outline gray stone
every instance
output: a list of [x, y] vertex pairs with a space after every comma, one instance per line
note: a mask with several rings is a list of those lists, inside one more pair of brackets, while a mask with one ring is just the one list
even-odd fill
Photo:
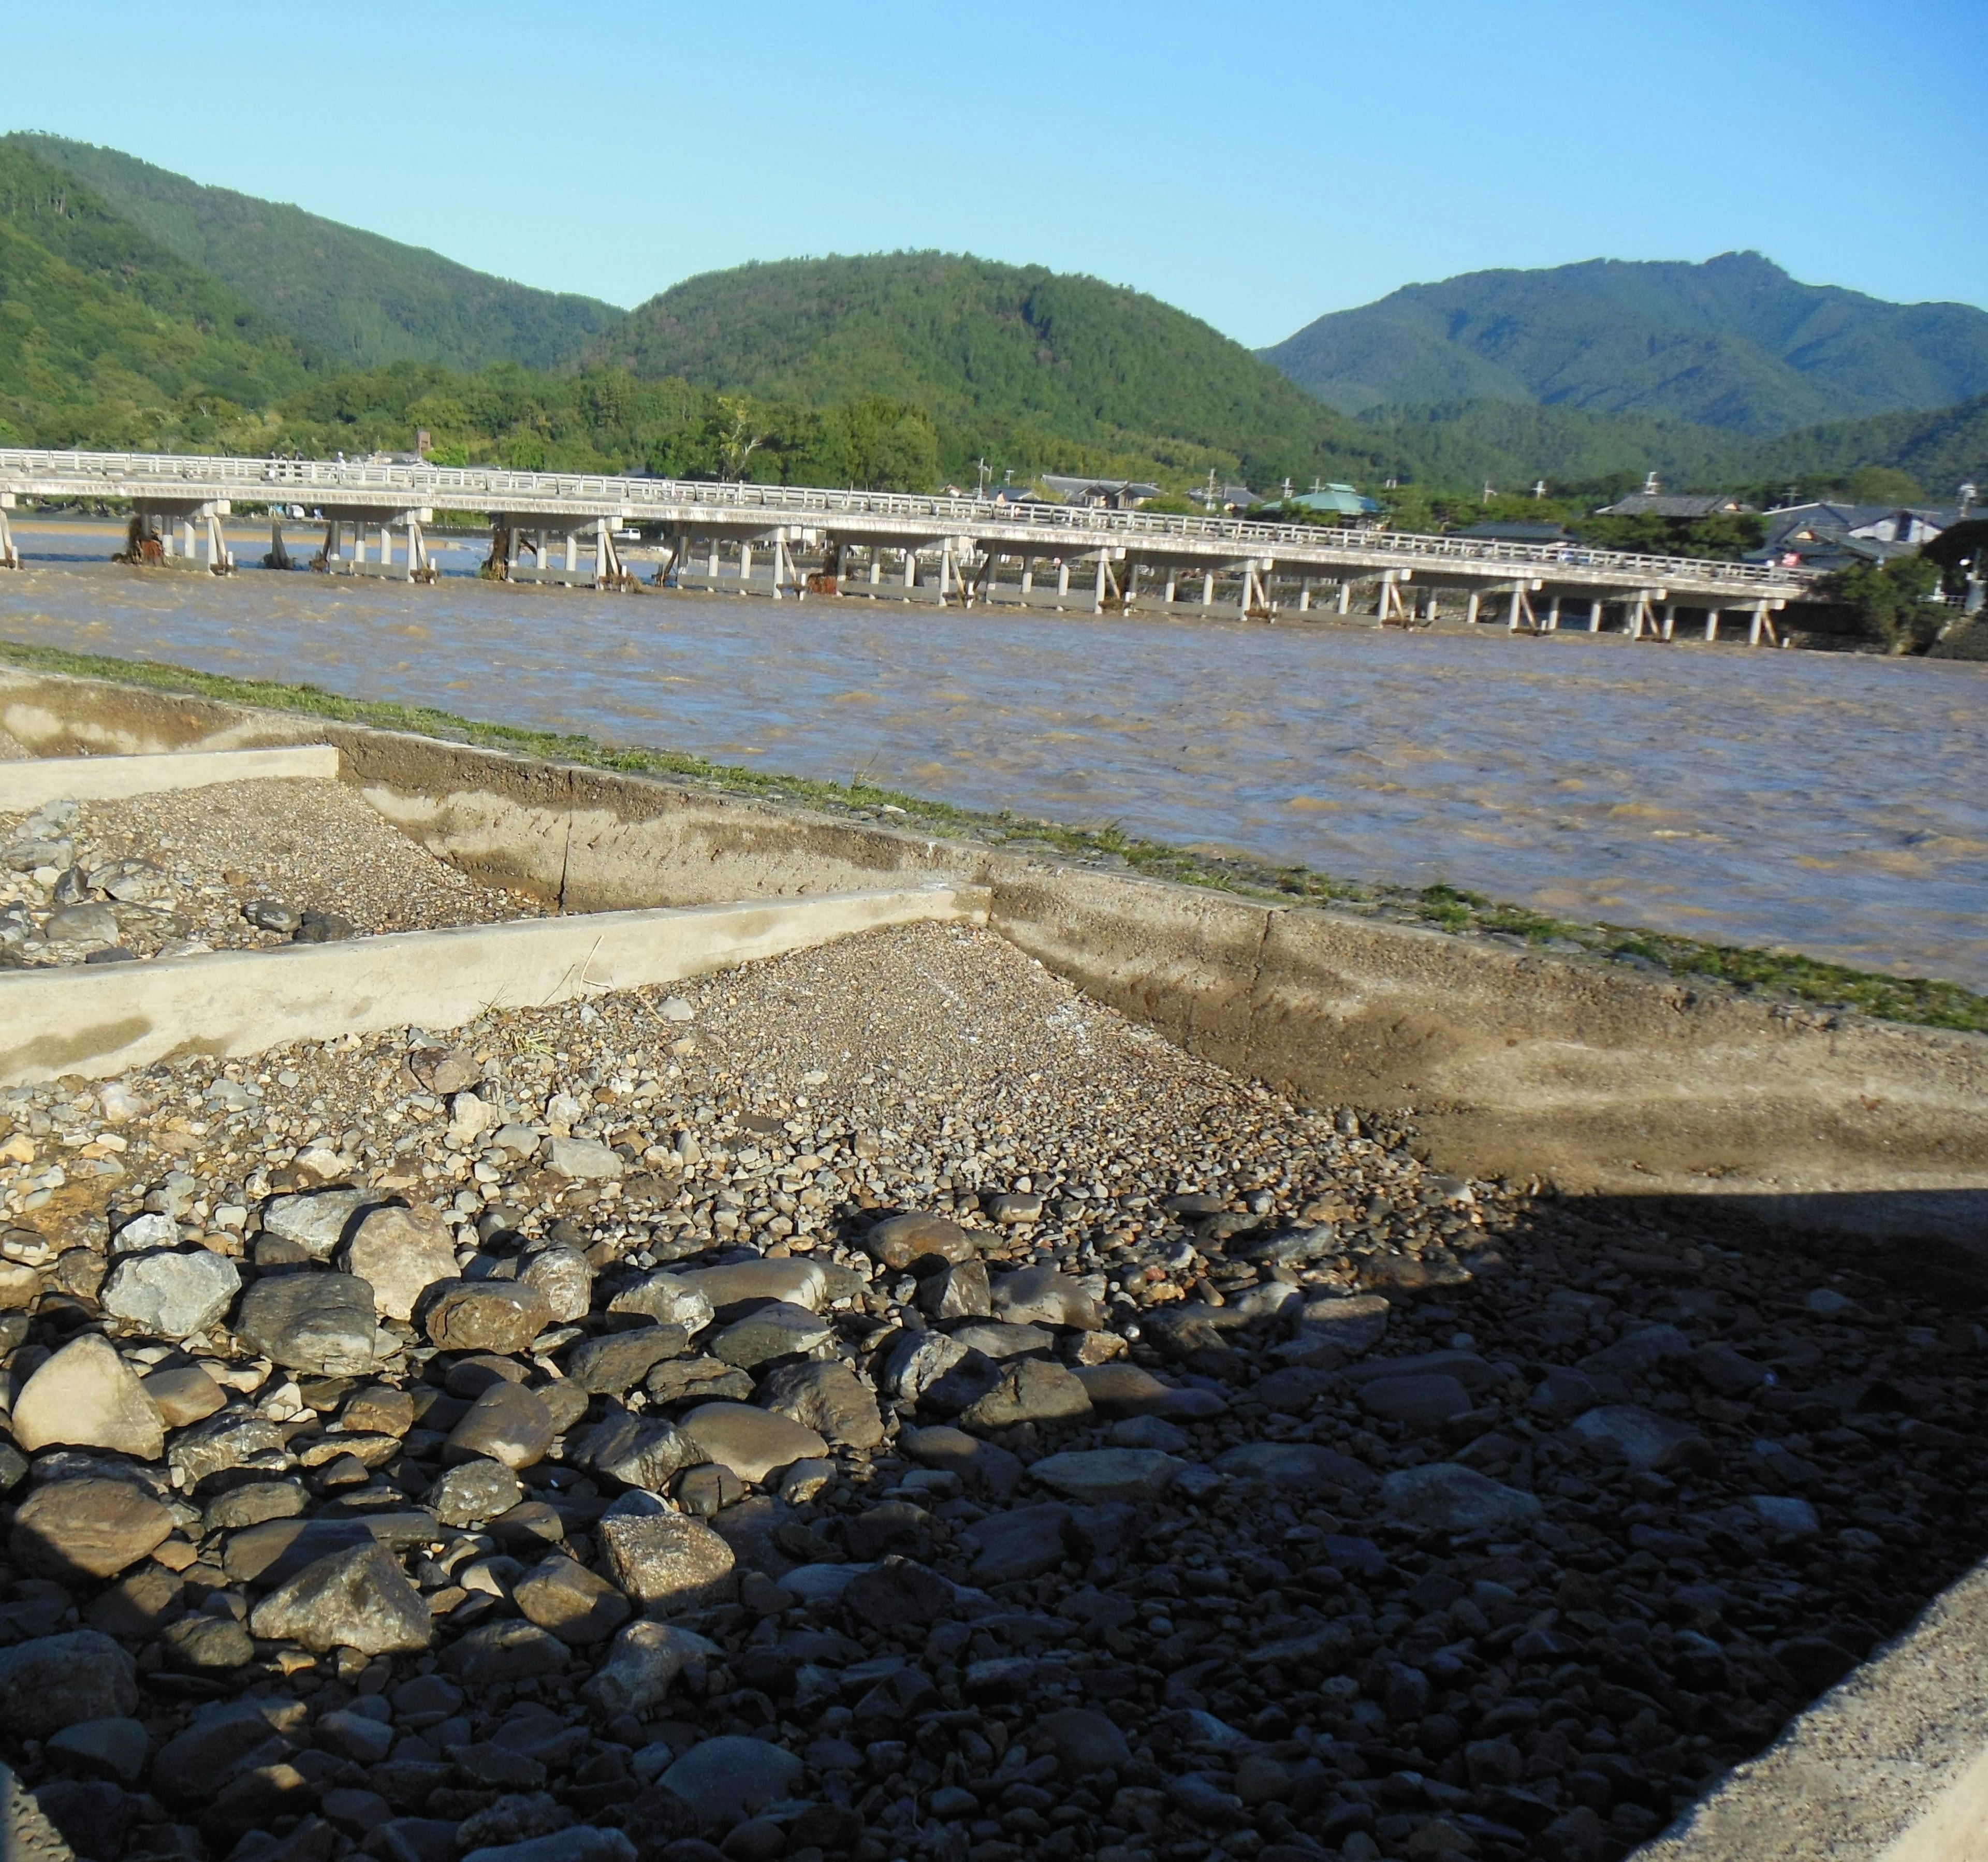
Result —
[[632, 1611], [626, 1596], [593, 1573], [564, 1554], [554, 1553], [544, 1559], [512, 1585], [512, 1596], [523, 1617], [573, 1647], [604, 1640], [625, 1622]]
[[654, 1367], [644, 1381], [644, 1388], [651, 1399], [662, 1403], [715, 1400], [749, 1400], [754, 1392], [753, 1381], [747, 1373], [709, 1356], [697, 1356], [666, 1360]]
[[323, 1715], [313, 1728], [316, 1743], [361, 1766], [377, 1763], [387, 1757], [397, 1736], [390, 1721], [374, 1718], [370, 1714], [345, 1708]]
[[1172, 1455], [1182, 1454], [1189, 1447], [1191, 1439], [1185, 1430], [1157, 1415], [1138, 1415], [1121, 1419], [1113, 1425], [1111, 1433], [1111, 1444], [1121, 1447], [1157, 1450]]
[[1026, 1423], [1086, 1418], [1092, 1413], [1084, 1384], [1068, 1369], [1059, 1364], [1027, 1358], [1013, 1360], [1003, 1366], [993, 1386], [965, 1409], [959, 1419], [968, 1427], [1004, 1428]]
[[1382, 1379], [1441, 1375], [1450, 1375], [1473, 1394], [1489, 1390], [1502, 1380], [1500, 1370], [1473, 1351], [1448, 1349], [1367, 1362], [1349, 1368], [1342, 1373], [1347, 1382], [1357, 1388]]
[[943, 1425], [903, 1430], [899, 1441], [902, 1450], [923, 1466], [955, 1474], [970, 1491], [998, 1501], [1005, 1501], [1016, 1490], [1023, 1471], [1023, 1463], [1010, 1451], [982, 1441], [958, 1428]]
[[336, 1553], [367, 1549], [375, 1542], [365, 1521], [353, 1518], [328, 1518], [308, 1521], [302, 1518], [276, 1519], [239, 1530], [229, 1535], [222, 1561], [227, 1576], [238, 1583], [257, 1583], [269, 1589], [287, 1582], [313, 1562]]
[[1095, 1410], [1107, 1419], [1148, 1415], [1175, 1420], [1200, 1420], [1226, 1413], [1228, 1405], [1218, 1393], [1197, 1387], [1171, 1386], [1143, 1368], [1122, 1362], [1097, 1366], [1076, 1366], [1072, 1372], [1083, 1384]]
[[1535, 1495], [1498, 1482], [1456, 1463], [1436, 1462], [1394, 1471], [1382, 1481], [1381, 1496], [1384, 1509], [1396, 1520], [1433, 1531], [1452, 1532], [1523, 1530], [1542, 1515], [1542, 1505]]
[[457, 1273], [453, 1232], [437, 1210], [425, 1205], [418, 1208], [376, 1207], [365, 1212], [336, 1254], [340, 1268], [371, 1285], [379, 1317], [411, 1322], [424, 1294], [430, 1286], [454, 1278]]
[[1147, 1447], [1116, 1447], [1062, 1452], [1039, 1460], [1029, 1468], [1031, 1478], [1077, 1505], [1089, 1505], [1151, 1501], [1165, 1493], [1184, 1464], [1172, 1455]]
[[353, 1276], [329, 1272], [295, 1272], [259, 1278], [243, 1295], [235, 1323], [235, 1332], [248, 1346], [288, 1368], [333, 1376], [363, 1376], [372, 1371], [377, 1332], [374, 1291], [367, 1282]]
[[1238, 1479], [1253, 1480], [1299, 1492], [1364, 1491], [1373, 1488], [1378, 1477], [1361, 1461], [1315, 1444], [1297, 1442], [1260, 1442], [1239, 1444], [1219, 1455], [1212, 1464], [1216, 1472]]
[[430, 1290], [423, 1308], [422, 1322], [430, 1340], [439, 1348], [450, 1352], [489, 1352], [507, 1356], [523, 1353], [551, 1322], [550, 1306], [540, 1289], [514, 1281], [454, 1280]]
[[1810, 1536], [1821, 1531], [1820, 1520], [1814, 1506], [1807, 1500], [1797, 1497], [1754, 1495], [1749, 1496], [1746, 1503], [1760, 1519], [1774, 1530], [1792, 1536]]
[[82, 1630], [21, 1642], [0, 1650], [0, 1729], [18, 1738], [42, 1738], [84, 1722], [133, 1715], [140, 1700], [134, 1661], [115, 1640], [93, 1630]]
[[32, 1575], [70, 1583], [110, 1579], [147, 1556], [171, 1534], [174, 1516], [164, 1505], [134, 1484], [121, 1479], [86, 1477], [52, 1481], [33, 1491], [16, 1512], [10, 1535], [9, 1552], [15, 1562]]
[[1262, 1237], [1253, 1237], [1232, 1252], [1239, 1258], [1266, 1266], [1277, 1265], [1293, 1268], [1310, 1264], [1344, 1251], [1336, 1227], [1328, 1222]]
[[687, 1666], [702, 1667], [722, 1655], [718, 1646], [688, 1630], [644, 1619], [630, 1623], [619, 1631], [596, 1674], [580, 1689], [581, 1698], [609, 1719], [624, 1713], [641, 1715], [664, 1701], [673, 1682]]
[[834, 1336], [832, 1326], [810, 1308], [773, 1301], [724, 1327], [708, 1342], [709, 1353], [722, 1361], [747, 1370], [784, 1358], [805, 1355], [830, 1342]]
[[1599, 1395], [1594, 1383], [1581, 1373], [1563, 1367], [1550, 1367], [1528, 1399], [1528, 1407], [1536, 1413], [1555, 1419], [1567, 1419], [1595, 1407]]
[[881, 1377], [886, 1388], [899, 1397], [915, 1401], [968, 1357], [969, 1348], [943, 1333], [931, 1332], [901, 1332], [885, 1355]]
[[1727, 1344], [1713, 1342], [1697, 1348], [1692, 1352], [1692, 1366], [1702, 1380], [1718, 1394], [1729, 1397], [1740, 1397], [1764, 1384], [1768, 1376], [1767, 1370]]
[[955, 1344], [997, 1363], [1019, 1356], [1050, 1356], [1056, 1348], [1056, 1334], [1046, 1326], [989, 1319], [956, 1324], [951, 1327], [949, 1335]]
[[555, 1175], [577, 1180], [610, 1180], [622, 1178], [627, 1168], [624, 1160], [611, 1148], [593, 1141], [555, 1135], [549, 1141], [547, 1167]]
[[227, 1671], [242, 1667], [255, 1658], [254, 1640], [232, 1617], [195, 1613], [167, 1626], [160, 1633], [167, 1665], [182, 1673]]
[[732, 1600], [737, 1587], [734, 1552], [725, 1540], [700, 1522], [664, 1508], [651, 1497], [631, 1492], [604, 1512], [594, 1529], [604, 1558], [617, 1586], [647, 1610], [663, 1613], [699, 1610]]
[[53, 1354], [30, 1375], [14, 1404], [11, 1427], [15, 1443], [30, 1454], [52, 1445], [101, 1448], [153, 1461], [164, 1452], [164, 1432], [161, 1419], [136, 1376], [112, 1346], [99, 1335], [85, 1332]]
[[254, 1482], [235, 1488], [215, 1497], [205, 1508], [202, 1523], [205, 1532], [239, 1529], [276, 1519], [301, 1516], [309, 1508], [309, 1495], [301, 1481], [291, 1479]]
[[940, 1271], [927, 1275], [919, 1284], [917, 1299], [921, 1309], [934, 1320], [942, 1322], [952, 1319], [991, 1316], [992, 1312], [990, 1279], [985, 1261], [977, 1258], [953, 1263]]
[[468, 1850], [462, 1862], [636, 1862], [637, 1847], [620, 1830], [579, 1823], [564, 1829], [512, 1843], [479, 1847]]
[[679, 1323], [650, 1325], [580, 1341], [568, 1349], [560, 1361], [568, 1381], [589, 1393], [620, 1396], [641, 1382], [658, 1364], [680, 1355], [688, 1348], [688, 1334]]
[[1690, 1357], [1693, 1349], [1689, 1336], [1673, 1325], [1645, 1325], [1628, 1333], [1612, 1345], [1582, 1359], [1582, 1369], [1630, 1376], [1645, 1375], [1662, 1363]]
[[178, 1224], [171, 1215], [163, 1211], [145, 1210], [122, 1224], [111, 1237], [110, 1251], [112, 1256], [178, 1247], [181, 1237]]
[[687, 1335], [694, 1335], [712, 1321], [714, 1312], [710, 1298], [680, 1275], [664, 1271], [651, 1273], [638, 1283], [614, 1294], [607, 1305], [610, 1312], [644, 1314], [660, 1323], [680, 1325]]
[[990, 1219], [1000, 1225], [1009, 1225], [1033, 1223], [1040, 1219], [1045, 1203], [1043, 1196], [1030, 1191], [1000, 1193], [989, 1199], [985, 1207]]
[[1072, 1708], [1053, 1711], [1038, 1718], [1028, 1738], [1031, 1750], [1045, 1746], [1057, 1755], [1062, 1777], [1069, 1782], [1107, 1769], [1123, 1772], [1131, 1763], [1131, 1754], [1124, 1732], [1107, 1715], [1093, 1709]]
[[875, 1396], [847, 1366], [837, 1361], [785, 1366], [771, 1372], [761, 1381], [755, 1400], [759, 1407], [784, 1414], [812, 1430], [832, 1446], [868, 1449], [881, 1444], [885, 1431]]
[[460, 1681], [472, 1695], [495, 1684], [556, 1676], [563, 1672], [569, 1658], [566, 1646], [545, 1630], [521, 1620], [481, 1623], [445, 1649], [438, 1660], [442, 1671]]
[[1401, 1422], [1415, 1430], [1432, 1430], [1452, 1417], [1465, 1413], [1473, 1407], [1473, 1400], [1459, 1381], [1446, 1373], [1376, 1379], [1365, 1385], [1359, 1392], [1359, 1402], [1368, 1413], [1383, 1420]]
[[170, 1464], [186, 1489], [191, 1490], [215, 1474], [242, 1467], [282, 1468], [291, 1461], [282, 1430], [252, 1411], [239, 1405], [225, 1409], [201, 1423], [181, 1430], [174, 1435], [168, 1457]]
[[522, 1487], [512, 1470], [495, 1461], [472, 1461], [448, 1470], [427, 1490], [423, 1501], [442, 1525], [458, 1529], [477, 1529], [518, 1504], [522, 1497]]
[[241, 1276], [233, 1261], [223, 1255], [199, 1249], [126, 1254], [113, 1268], [102, 1287], [99, 1298], [106, 1312], [157, 1338], [178, 1340], [204, 1331], [222, 1318], [240, 1289]]
[[519, 1284], [536, 1288], [544, 1296], [553, 1321], [565, 1323], [586, 1318], [591, 1307], [592, 1273], [583, 1252], [574, 1247], [556, 1244], [538, 1249], [528, 1256], [518, 1275]]
[[862, 1245], [872, 1258], [893, 1270], [903, 1271], [919, 1258], [934, 1258], [955, 1264], [972, 1259], [977, 1251], [973, 1237], [949, 1219], [930, 1214], [914, 1213], [891, 1217], [873, 1226], [862, 1238]]
[[43, 926], [43, 936], [51, 943], [115, 944], [120, 932], [114, 912], [106, 905], [93, 901], [67, 906], [50, 913]]
[[1273, 1279], [1242, 1290], [1229, 1298], [1227, 1309], [1243, 1322], [1253, 1323], [1282, 1315], [1302, 1300], [1297, 1287]]
[[1374, 1294], [1347, 1298], [1309, 1300], [1301, 1308], [1294, 1338], [1277, 1349], [1276, 1355], [1286, 1362], [1300, 1364], [1357, 1357], [1378, 1343], [1384, 1335], [1391, 1307], [1386, 1299]]
[[746, 1736], [724, 1735], [699, 1742], [662, 1773], [658, 1782], [690, 1807], [702, 1826], [715, 1830], [728, 1830], [767, 1806], [796, 1795], [804, 1775], [803, 1760], [769, 1742]]
[[725, 1316], [736, 1316], [730, 1311], [749, 1302], [776, 1301], [817, 1312], [827, 1302], [829, 1278], [820, 1264], [799, 1258], [746, 1260], [709, 1268], [688, 1271], [675, 1276], [681, 1285], [704, 1298], [714, 1313]]
[[204, 1420], [225, 1407], [228, 1393], [197, 1364], [188, 1364], [156, 1369], [141, 1378], [142, 1387], [168, 1429], [180, 1428]]
[[977, 1585], [996, 1585], [1039, 1577], [1057, 1569], [1076, 1552], [1074, 1516], [1068, 1506], [1050, 1503], [991, 1514], [972, 1524], [961, 1536], [960, 1543], [973, 1555], [970, 1573]]
[[543, 1459], [554, 1438], [555, 1428], [550, 1412], [538, 1395], [518, 1384], [500, 1380], [478, 1396], [448, 1436], [446, 1447], [451, 1457], [488, 1458], [515, 1470], [532, 1466]]
[[315, 1261], [330, 1261], [340, 1244], [355, 1227], [362, 1212], [384, 1204], [384, 1195], [369, 1190], [348, 1187], [321, 1190], [272, 1197], [265, 1205], [261, 1221], [263, 1231], [296, 1243]]
[[1686, 1445], [1702, 1440], [1693, 1427], [1636, 1406], [1616, 1405], [1594, 1408], [1575, 1418], [1567, 1433], [1591, 1449], [1604, 1454], [1618, 1454], [1636, 1467], [1649, 1470], [1669, 1463]]
[[857, 1621], [873, 1629], [896, 1634], [904, 1625], [921, 1628], [953, 1613], [957, 1600], [954, 1586], [945, 1577], [915, 1561], [894, 1555], [858, 1572], [840, 1593], [844, 1608]]
[[68, 1771], [81, 1772], [127, 1786], [135, 1785], [143, 1775], [151, 1743], [142, 1722], [132, 1718], [112, 1717], [84, 1721], [69, 1726], [46, 1741], [46, 1752]]
[[1096, 1302], [1078, 1281], [1047, 1266], [1037, 1266], [1003, 1275], [992, 1285], [992, 1302], [996, 1315], [1012, 1323], [1034, 1322], [1090, 1330], [1101, 1329], [1104, 1318]]
[[681, 1429], [702, 1450], [702, 1457], [731, 1468], [742, 1480], [756, 1485], [796, 1461], [823, 1455], [828, 1446], [817, 1433], [788, 1417], [738, 1403], [712, 1403], [699, 1406], [685, 1417]]
[[357, 1547], [316, 1560], [255, 1606], [249, 1622], [255, 1636], [263, 1639], [293, 1641], [317, 1653], [348, 1647], [370, 1656], [426, 1650], [432, 1638], [431, 1622], [427, 1604], [405, 1576], [397, 1559], [382, 1546]]
[[661, 1491], [681, 1468], [710, 1458], [707, 1452], [674, 1424], [658, 1418], [638, 1417], [624, 1412], [613, 1414], [588, 1431], [570, 1447], [568, 1457], [625, 1486]]

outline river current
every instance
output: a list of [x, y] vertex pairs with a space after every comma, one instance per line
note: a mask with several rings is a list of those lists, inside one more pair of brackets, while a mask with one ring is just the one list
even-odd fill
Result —
[[431, 587], [255, 572], [228, 579], [49, 560], [25, 534], [29, 567], [0, 577], [0, 637], [322, 687], [841, 781], [854, 776], [951, 801], [1311, 866], [1351, 878], [1422, 885], [1439, 879], [1574, 918], [1655, 926], [1718, 941], [1788, 946], [1882, 972], [1941, 977], [1988, 990], [1988, 667], [1945, 662], [1591, 641], [1244, 625], [1229, 620], [1119, 618], [671, 594], [645, 598], [497, 587], [452, 574]]

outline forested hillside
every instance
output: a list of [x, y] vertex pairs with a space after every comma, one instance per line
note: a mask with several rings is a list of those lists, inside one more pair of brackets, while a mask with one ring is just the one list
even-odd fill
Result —
[[186, 262], [119, 215], [90, 189], [17, 142], [0, 141], [0, 436], [14, 443], [142, 448], [201, 446], [251, 411], [273, 405], [326, 367], [323, 359], [205, 270]]
[[114, 150], [40, 135], [17, 134], [4, 139], [82, 180], [117, 214], [188, 263], [201, 267], [254, 304], [273, 321], [347, 367], [368, 367], [407, 359], [471, 371], [504, 361], [547, 370], [573, 361], [587, 343], [620, 321], [621, 310], [589, 297], [535, 289], [475, 271], [434, 253], [323, 218], [294, 207], [201, 185]]
[[1700, 265], [1601, 260], [1549, 269], [1489, 271], [1402, 289], [1369, 306], [1325, 316], [1262, 354], [1327, 403], [1353, 412], [1381, 405], [1487, 401], [1542, 404], [1599, 414], [1675, 418], [1758, 436], [1886, 411], [1941, 407], [1988, 391], [1988, 312], [1959, 303], [1894, 304], [1836, 287], [1803, 285], [1757, 253], [1729, 253]]
[[938, 429], [943, 469], [958, 476], [980, 455], [1021, 475], [1046, 470], [1117, 471], [1185, 481], [1213, 471], [1264, 487], [1289, 476], [1302, 487], [1314, 476], [1368, 478], [1407, 466], [1388, 442], [1325, 408], [1212, 327], [1151, 297], [1092, 279], [945, 254], [922, 252], [759, 264], [693, 278], [641, 306], [590, 352], [593, 361], [621, 363], [645, 379], [679, 376], [698, 385], [816, 407], [874, 394], [925, 407]]

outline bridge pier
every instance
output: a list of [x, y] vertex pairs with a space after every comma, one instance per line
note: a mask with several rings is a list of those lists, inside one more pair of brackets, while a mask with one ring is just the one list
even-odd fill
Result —
[[1557, 591], [1549, 598], [1547, 617], [1543, 625], [1543, 631], [1549, 634], [1558, 631], [1561, 596]]
[[21, 564], [18, 549], [15, 543], [8, 522], [7, 513], [15, 507], [15, 496], [10, 493], [0, 493], [0, 568], [20, 569]]
[[[432, 583], [437, 573], [427, 548], [424, 525], [433, 520], [428, 507], [411, 507], [389, 512], [321, 506], [326, 527], [323, 544], [310, 567], [323, 573], [374, 576], [413, 583]], [[397, 523], [405, 533], [404, 560], [396, 573], [394, 527]], [[379, 553], [377, 564], [369, 558], [367, 533], [377, 527]], [[353, 546], [350, 557], [343, 554], [343, 536], [349, 526]], [[275, 545], [280, 539], [280, 520], [272, 538], [272, 557], [279, 554]]]
[[[626, 517], [498, 512], [492, 517], [491, 552], [482, 570], [488, 579], [624, 591], [637, 587], [637, 580], [621, 561], [613, 540], [613, 527]], [[420, 530], [420, 523], [431, 520], [431, 512], [424, 509], [410, 522], [408, 581], [434, 579]], [[583, 543], [593, 557], [590, 570], [582, 567], [579, 557]], [[528, 568], [520, 557], [528, 548], [533, 560]], [[363, 536], [357, 545], [359, 563], [364, 564]], [[383, 551], [390, 534], [382, 528]], [[555, 552], [563, 560], [555, 564]]]
[[[220, 576], [233, 573], [236, 564], [225, 543], [221, 520], [232, 513], [231, 500], [141, 498], [134, 500], [134, 517], [126, 548], [115, 560], [137, 565], [183, 562], [188, 567], [203, 567], [209, 573]], [[180, 548], [175, 554], [171, 528], [178, 524]], [[205, 561], [200, 560], [199, 548], [205, 544]]]

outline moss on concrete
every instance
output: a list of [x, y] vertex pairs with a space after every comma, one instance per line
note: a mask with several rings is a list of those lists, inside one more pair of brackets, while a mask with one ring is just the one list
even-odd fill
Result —
[[1351, 882], [1308, 868], [1205, 855], [1128, 835], [1114, 827], [1079, 828], [1007, 811], [981, 812], [854, 779], [847, 785], [712, 763], [688, 753], [604, 744], [589, 736], [466, 719], [435, 708], [353, 699], [306, 685], [289, 685], [0, 641], [0, 662], [423, 735], [607, 770], [664, 776], [727, 793], [912, 827], [1022, 851], [1034, 848], [1080, 862], [1255, 897], [1357, 909], [1462, 935], [1488, 935], [1570, 954], [1587, 953], [1684, 977], [1702, 977], [1759, 994], [1923, 1026], [1988, 1032], [1988, 998], [1953, 983], [1871, 973], [1788, 951], [1719, 945], [1635, 927], [1565, 920], [1442, 883], [1420, 889]]

